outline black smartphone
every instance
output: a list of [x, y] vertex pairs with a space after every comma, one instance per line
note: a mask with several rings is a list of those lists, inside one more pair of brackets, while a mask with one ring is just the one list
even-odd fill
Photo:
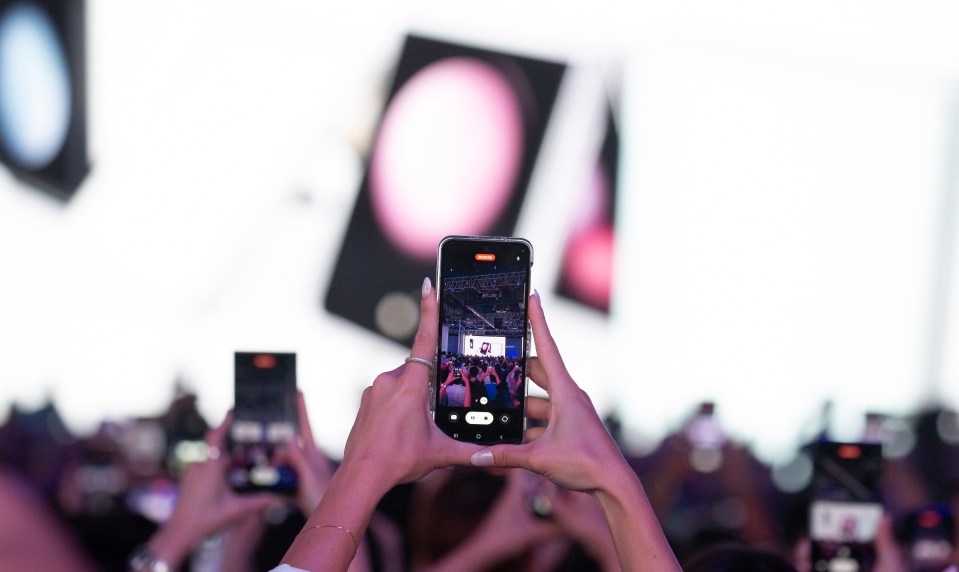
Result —
[[451, 236], [440, 241], [437, 259], [437, 284], [439, 303], [439, 339], [437, 354], [447, 357], [439, 364], [434, 382], [432, 407], [435, 422], [445, 433], [458, 440], [486, 444], [522, 442], [525, 429], [526, 381], [529, 346], [528, 302], [533, 254], [532, 245], [525, 239], [509, 237], [479, 237]]
[[874, 540], [883, 514], [880, 490], [880, 480], [882, 460], [881, 445], [877, 443], [854, 443], [820, 442], [815, 444], [813, 457], [814, 469], [810, 492], [809, 532], [812, 545], [811, 554], [813, 570], [855, 570], [867, 572], [873, 569], [876, 559]]
[[294, 353], [235, 352], [235, 399], [234, 412], [228, 440], [232, 462], [228, 475], [228, 480], [233, 489], [239, 492], [267, 491], [288, 494], [296, 493], [297, 476], [289, 464], [283, 460], [286, 444], [297, 434], [296, 394], [296, 357]]

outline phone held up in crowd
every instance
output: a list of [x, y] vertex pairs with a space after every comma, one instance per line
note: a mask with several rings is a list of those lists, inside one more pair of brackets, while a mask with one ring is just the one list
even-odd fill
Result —
[[235, 407], [228, 440], [231, 462], [228, 479], [233, 489], [240, 493], [266, 491], [292, 495], [296, 492], [297, 479], [292, 467], [283, 460], [283, 451], [287, 444], [297, 433], [296, 392], [296, 355], [292, 353], [235, 352]]
[[439, 338], [431, 407], [436, 425], [454, 439], [483, 444], [522, 443], [525, 429], [526, 383], [529, 348], [528, 303], [533, 256], [532, 245], [526, 239], [507, 237], [477, 237], [451, 236], [440, 241], [437, 259], [437, 287], [439, 302]]

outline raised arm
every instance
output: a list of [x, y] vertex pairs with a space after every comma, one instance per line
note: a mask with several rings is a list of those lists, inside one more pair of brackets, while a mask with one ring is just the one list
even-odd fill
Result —
[[[428, 403], [430, 368], [421, 363], [411, 362], [378, 376], [364, 392], [354, 425], [348, 438], [342, 462], [320, 502], [282, 559], [282, 563], [306, 570], [346, 570], [353, 558], [359, 541], [363, 536], [377, 503], [388, 490], [397, 484], [414, 480], [439, 467], [455, 464], [468, 464], [470, 457], [480, 447], [450, 439], [437, 428], [430, 417]], [[420, 323], [410, 356], [432, 360], [436, 346], [438, 324], [437, 303], [430, 283], [427, 278], [423, 284]]]
[[640, 482], [606, 429], [586, 393], [579, 388], [568, 372], [547, 325], [538, 294], [530, 296], [529, 316], [539, 356], [530, 360], [530, 378], [549, 393], [549, 400], [532, 397], [528, 399], [528, 416], [548, 421], [546, 428], [533, 428], [527, 431], [527, 443], [520, 445], [496, 445], [476, 453], [472, 458], [473, 464], [479, 466], [521, 467], [540, 474], [568, 489], [586, 492], [593, 496], [601, 509], [609, 526], [620, 563], [624, 571], [677, 571], [681, 570], [665, 538]]

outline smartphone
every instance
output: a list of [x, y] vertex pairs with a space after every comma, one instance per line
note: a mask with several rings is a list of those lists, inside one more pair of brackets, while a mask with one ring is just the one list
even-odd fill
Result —
[[297, 483], [296, 475], [289, 463], [284, 461], [284, 450], [289, 440], [295, 437], [298, 420], [296, 410], [296, 357], [293, 353], [235, 352], [235, 407], [228, 441], [231, 457], [231, 466], [228, 472], [228, 480], [233, 489], [239, 492], [266, 491], [287, 494], [295, 494]]
[[812, 545], [811, 555], [813, 570], [854, 570], [865, 572], [872, 570], [876, 560], [874, 541], [883, 513], [879, 486], [882, 462], [881, 445], [877, 443], [854, 443], [820, 442], [815, 444], [813, 457], [814, 469], [810, 492], [809, 532]]
[[945, 503], [937, 503], [911, 512], [902, 517], [897, 524], [897, 538], [906, 549], [906, 556], [910, 570], [916, 572], [940, 572], [948, 567], [955, 548], [955, 522], [949, 505]]
[[432, 412], [437, 426], [454, 439], [482, 444], [522, 443], [525, 429], [526, 379], [529, 348], [528, 302], [533, 254], [532, 245], [526, 239], [507, 237], [448, 236], [439, 243], [437, 261], [437, 282], [439, 305], [439, 338], [437, 353], [448, 358], [437, 371], [433, 386]]

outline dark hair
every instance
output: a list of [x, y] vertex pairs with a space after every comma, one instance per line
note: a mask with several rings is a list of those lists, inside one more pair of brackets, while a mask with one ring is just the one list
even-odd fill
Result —
[[737, 545], [723, 545], [710, 548], [695, 555], [684, 564], [683, 568], [685, 572], [796, 572], [796, 568], [786, 560], [776, 554], [761, 550], [753, 549]]

